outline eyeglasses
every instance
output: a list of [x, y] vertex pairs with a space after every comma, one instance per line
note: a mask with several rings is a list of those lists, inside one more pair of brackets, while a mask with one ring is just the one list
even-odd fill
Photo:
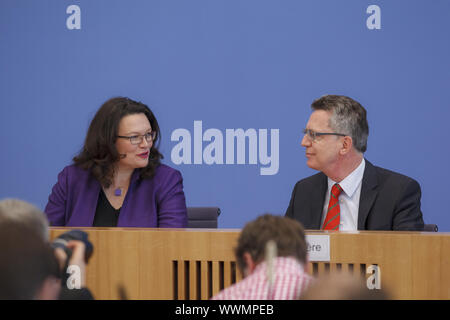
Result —
[[144, 138], [149, 143], [155, 140], [156, 136], [156, 132], [154, 130], [143, 135], [125, 136], [116, 136], [119, 138], [129, 139], [129, 140], [132, 145], [138, 145], [142, 143]]
[[318, 137], [326, 135], [346, 136], [347, 136], [346, 134], [336, 133], [328, 133], [316, 132], [312, 130], [308, 129], [304, 129], [303, 132], [303, 134], [307, 135], [310, 140], [314, 142], [316, 139]]

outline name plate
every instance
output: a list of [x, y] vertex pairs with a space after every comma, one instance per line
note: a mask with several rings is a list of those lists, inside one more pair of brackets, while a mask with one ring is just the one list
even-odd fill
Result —
[[330, 262], [330, 235], [306, 235], [308, 259], [310, 262], [321, 261]]

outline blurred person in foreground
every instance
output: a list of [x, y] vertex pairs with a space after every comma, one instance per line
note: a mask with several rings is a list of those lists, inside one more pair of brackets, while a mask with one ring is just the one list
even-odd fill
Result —
[[[53, 248], [49, 242], [48, 222], [44, 213], [34, 206], [24, 201], [16, 199], [2, 199], [0, 203], [0, 233], [4, 234], [4, 241], [0, 241], [0, 250], [2, 254], [0, 261], [0, 268], [5, 274], [0, 283], [0, 287], [6, 286], [2, 293], [2, 299], [62, 299], [89, 300], [93, 299], [91, 292], [86, 287], [86, 274], [85, 245], [82, 241], [72, 240], [67, 242], [65, 251], [61, 247]], [[68, 277], [66, 272], [68, 266], [77, 266], [80, 278], [77, 284], [78, 288], [68, 288], [66, 281]], [[36, 283], [41, 283], [43, 287], [42, 294], [34, 291]], [[20, 278], [26, 270], [27, 274], [24, 279], [28, 279], [29, 286]], [[33, 272], [33, 263], [36, 263], [36, 275], [27, 273]], [[59, 284], [59, 289], [57, 294], [52, 285]], [[48, 248], [50, 249], [51, 257], [46, 253]], [[66, 252], [71, 252], [70, 259]], [[20, 255], [32, 252], [27, 256]], [[17, 285], [17, 290], [11, 288]], [[34, 296], [28, 296], [31, 292]], [[26, 248], [27, 244], [31, 248]], [[7, 257], [15, 257], [10, 259]]]
[[48, 243], [44, 241], [39, 234], [28, 227], [11, 221], [4, 221], [0, 223], [0, 300], [54, 300], [58, 298], [61, 288], [60, 272], [56, 258], [52, 249]]
[[343, 272], [337, 272], [319, 276], [309, 288], [304, 293], [300, 298], [302, 300], [385, 300], [389, 299], [389, 295], [385, 290], [377, 289], [368, 289], [363, 279], [357, 276]]
[[45, 212], [52, 226], [103, 227], [157, 227], [182, 228], [187, 226], [187, 211], [181, 173], [161, 163], [162, 155], [157, 148], [160, 137], [160, 129], [154, 113], [144, 104], [124, 97], [117, 97], [106, 101], [97, 112], [89, 127], [83, 148], [79, 154], [73, 158], [73, 164], [66, 167], [59, 173], [57, 182], [52, 189]]
[[307, 166], [320, 172], [297, 182], [293, 190], [290, 202], [285, 216], [298, 220], [307, 229], [338, 230], [345, 231], [368, 230], [400, 230], [423, 231], [424, 225], [420, 204], [421, 192], [419, 183], [412, 178], [373, 165], [364, 158], [369, 130], [365, 107], [347, 96], [327, 95], [314, 101], [311, 106], [313, 111], [306, 126], [301, 144], [305, 149]]
[[223, 290], [211, 299], [216, 300], [287, 300], [298, 299], [301, 294], [308, 286], [312, 279], [306, 272], [305, 268], [307, 264], [307, 249], [304, 231], [300, 223], [289, 218], [266, 214], [247, 224], [240, 234], [235, 252], [238, 267], [244, 278], [239, 282]]

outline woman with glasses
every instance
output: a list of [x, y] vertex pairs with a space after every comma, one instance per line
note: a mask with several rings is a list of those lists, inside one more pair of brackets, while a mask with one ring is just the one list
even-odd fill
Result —
[[151, 110], [145, 105], [127, 98], [119, 97], [108, 100], [103, 104], [94, 117], [89, 127], [83, 148], [73, 160], [73, 164], [65, 168], [59, 173], [57, 182], [52, 190], [45, 211], [52, 226], [115, 227], [187, 227], [187, 213], [181, 173], [159, 162], [162, 156], [157, 147], [159, 141], [160, 131], [157, 120]]

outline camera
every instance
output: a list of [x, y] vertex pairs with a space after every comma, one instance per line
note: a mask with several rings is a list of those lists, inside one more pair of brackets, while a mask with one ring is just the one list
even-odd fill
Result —
[[68, 242], [74, 240], [82, 241], [85, 245], [85, 255], [84, 259], [86, 264], [87, 264], [93, 252], [93, 244], [89, 241], [87, 233], [81, 230], [72, 230], [58, 236], [52, 243], [51, 245], [54, 249], [59, 248], [63, 249], [67, 256], [67, 261], [69, 261], [72, 255], [72, 250], [67, 247]]

